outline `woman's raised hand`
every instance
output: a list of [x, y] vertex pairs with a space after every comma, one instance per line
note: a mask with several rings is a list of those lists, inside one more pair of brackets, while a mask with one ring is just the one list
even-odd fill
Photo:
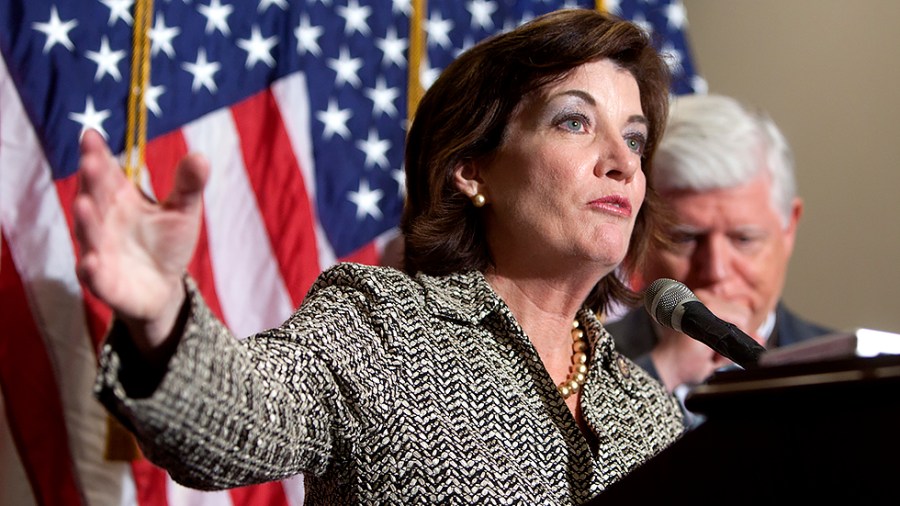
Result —
[[77, 268], [79, 277], [96, 296], [111, 307], [130, 329], [140, 350], [152, 353], [172, 331], [185, 297], [182, 277], [194, 251], [198, 237], [202, 212], [202, 194], [209, 172], [208, 164], [200, 155], [188, 155], [178, 165], [173, 191], [161, 203], [153, 203], [127, 178], [98, 132], [86, 131], [82, 139], [79, 172], [79, 190], [74, 205], [75, 230], [81, 253]]

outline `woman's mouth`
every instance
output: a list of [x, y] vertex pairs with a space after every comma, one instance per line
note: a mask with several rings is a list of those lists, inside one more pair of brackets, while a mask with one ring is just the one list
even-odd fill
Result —
[[588, 204], [593, 208], [624, 217], [632, 217], [632, 207], [630, 201], [622, 195], [610, 195], [592, 201]]

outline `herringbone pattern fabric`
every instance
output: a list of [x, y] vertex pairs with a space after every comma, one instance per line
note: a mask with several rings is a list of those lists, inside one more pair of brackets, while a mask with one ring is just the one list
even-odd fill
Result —
[[579, 314], [593, 347], [591, 369], [582, 396], [583, 412], [600, 445], [593, 454], [526, 336], [479, 271], [442, 277], [410, 276], [391, 269], [342, 263], [322, 274], [297, 312], [280, 327], [238, 342], [211, 314], [188, 280], [191, 311], [186, 331], [160, 382], [145, 397], [138, 393], [152, 375], [134, 379], [135, 357], [119, 328], [114, 328], [102, 353], [97, 396], [136, 430], [150, 459], [168, 469], [176, 480], [199, 489], [228, 487], [306, 473], [306, 501], [312, 504], [575, 504], [586, 501], [679, 437], [682, 428], [678, 404], [639, 368], [616, 353], [610, 336], [587, 308]]

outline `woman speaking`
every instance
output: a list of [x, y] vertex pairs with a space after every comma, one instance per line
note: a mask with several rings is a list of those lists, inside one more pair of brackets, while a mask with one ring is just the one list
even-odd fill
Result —
[[147, 457], [185, 485], [203, 489], [227, 488], [304, 474], [307, 503], [576, 504], [586, 501], [675, 440], [683, 430], [679, 408], [660, 385], [619, 354], [596, 315], [611, 302], [636, 298], [619, 279], [638, 263], [647, 245], [659, 237], [654, 195], [646, 186], [651, 159], [665, 123], [669, 78], [663, 61], [637, 26], [593, 10], [568, 10], [551, 13], [473, 47], [451, 64], [423, 97], [408, 135], [406, 151], [407, 201], [401, 225], [405, 240], [404, 269], [340, 264], [322, 273], [296, 312], [280, 326], [239, 341], [214, 317], [185, 272], [199, 234], [203, 188], [210, 168], [198, 154], [181, 161], [172, 193], [160, 204], [151, 203], [127, 180], [96, 131], [84, 134], [75, 220], [81, 251], [79, 274], [91, 291], [113, 309], [116, 317], [102, 351], [96, 395], [138, 438]]

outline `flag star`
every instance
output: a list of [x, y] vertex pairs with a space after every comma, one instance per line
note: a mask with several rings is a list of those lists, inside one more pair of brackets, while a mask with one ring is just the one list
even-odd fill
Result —
[[471, 16], [471, 24], [473, 27], [478, 26], [485, 30], [493, 29], [494, 25], [491, 15], [497, 10], [497, 6], [493, 1], [485, 0], [472, 0], [467, 4], [467, 9]]
[[604, 5], [607, 11], [618, 16], [621, 16], [621, 11], [620, 0], [604, 0]]
[[382, 64], [386, 66], [393, 64], [403, 68], [406, 64], [405, 53], [408, 47], [408, 41], [404, 38], [398, 38], [395, 27], [392, 26], [388, 28], [384, 39], [376, 39], [375, 44], [383, 53]]
[[358, 88], [362, 83], [356, 72], [364, 65], [362, 58], [351, 58], [349, 53], [346, 47], [341, 47], [339, 59], [328, 59], [328, 66], [336, 72], [336, 85], [342, 85], [348, 82], [353, 86]]
[[441, 68], [430, 67], [430, 62], [426, 59], [422, 63], [420, 71], [420, 82], [424, 90], [427, 90], [431, 86], [441, 73]]
[[151, 86], [144, 92], [143, 99], [144, 105], [157, 117], [161, 117], [162, 112], [158, 104], [158, 99], [165, 91], [165, 87], [160, 85], [161, 86]]
[[104, 138], [108, 138], [108, 134], [103, 127], [103, 122], [111, 115], [110, 110], [96, 111], [92, 97], [87, 97], [84, 111], [80, 113], [73, 112], [68, 115], [69, 118], [81, 124], [82, 128], [79, 137], [88, 129], [93, 129], [98, 131]]
[[166, 26], [163, 12], [159, 12], [158, 16], [155, 21], [153, 28], [149, 31], [149, 36], [151, 40], [151, 55], [156, 56], [161, 49], [169, 58], [174, 58], [175, 54], [172, 42], [174, 38], [180, 34], [181, 29], [176, 26], [170, 27]]
[[677, 49], [676, 49], [672, 43], [668, 42], [660, 48], [659, 52], [673, 74], [680, 74], [683, 70], [683, 54]]
[[373, 117], [376, 116], [386, 114], [392, 118], [397, 116], [398, 112], [394, 104], [394, 100], [399, 97], [400, 91], [396, 88], [387, 88], [384, 76], [379, 76], [376, 81], [376, 88], [367, 88], [364, 92], [369, 99], [373, 101]]
[[669, 4], [665, 9], [665, 15], [668, 19], [668, 26], [680, 30], [686, 28], [687, 22], [686, 10], [683, 4], [680, 0], [676, 0]]
[[308, 18], [305, 14], [301, 16], [300, 23], [294, 30], [294, 34], [297, 39], [297, 52], [304, 55], [307, 51], [316, 56], [321, 55], [321, 49], [318, 43], [318, 38], [323, 34], [324, 30], [321, 26], [311, 26]]
[[207, 19], [205, 33], [209, 34], [216, 30], [220, 31], [224, 35], [230, 35], [230, 28], [227, 21], [228, 16], [233, 12], [234, 8], [230, 5], [222, 5], [220, 0], [211, 0], [210, 6], [200, 5], [198, 9]]
[[368, 168], [377, 166], [383, 169], [387, 169], [389, 164], [386, 154], [392, 145], [389, 140], [379, 138], [376, 129], [372, 128], [369, 132], [367, 140], [360, 140], [356, 142], [356, 146], [366, 154], [365, 165]]
[[192, 91], [196, 92], [199, 88], [204, 87], [208, 89], [211, 93], [217, 92], [217, 86], [214, 80], [214, 74], [221, 69], [221, 65], [217, 62], [208, 62], [207, 59], [205, 48], [201, 47], [198, 51], [197, 61], [193, 63], [183, 63], [181, 67], [193, 75]]
[[352, 116], [352, 111], [349, 109], [339, 109], [335, 99], [330, 99], [326, 111], [317, 112], [316, 118], [324, 124], [323, 137], [327, 140], [331, 139], [335, 133], [346, 139], [350, 138], [351, 133], [347, 126], [347, 122]]
[[45, 23], [31, 23], [34, 29], [48, 35], [42, 52], [46, 54], [57, 44], [61, 44], [72, 52], [74, 46], [69, 37], [69, 32], [79, 24], [75, 19], [63, 22], [59, 17], [56, 6], [52, 6], [51, 9], [50, 19]]
[[454, 57], [458, 57], [464, 52], [474, 46], [475, 43], [472, 37], [467, 35], [462, 42], [462, 46], [456, 51]]
[[525, 22], [526, 17], [524, 14], [521, 20], [517, 21], [511, 18], [505, 19], [503, 27], [500, 31], [504, 33], [510, 31]]
[[694, 93], [704, 95], [708, 93], [709, 89], [708, 83], [702, 76], [698, 75], [694, 75], [691, 81], [691, 85], [693, 89]]
[[360, 182], [359, 190], [355, 192], [349, 192], [348, 199], [357, 206], [356, 216], [357, 220], [362, 220], [368, 215], [376, 219], [382, 219], [382, 213], [378, 205], [379, 201], [383, 198], [383, 191], [379, 189], [370, 189], [368, 182], [364, 178]]
[[370, 31], [367, 20], [373, 10], [367, 6], [360, 6], [356, 0], [350, 0], [346, 7], [341, 6], [337, 8], [338, 12], [345, 20], [345, 27], [344, 31], [345, 35], [350, 35], [354, 32], [358, 32], [363, 35], [368, 35]]
[[134, 2], [133, 0], [100, 0], [104, 5], [110, 9], [110, 14], [108, 24], [109, 26], [113, 26], [118, 20], [122, 19], [129, 25], [133, 25], [133, 18], [130, 12]]
[[250, 39], [239, 39], [236, 44], [247, 52], [246, 68], [250, 69], [257, 63], [261, 61], [271, 68], [275, 66], [275, 60], [269, 51], [278, 43], [278, 36], [272, 36], [264, 39], [258, 26], [253, 26]]
[[396, 169], [390, 172], [393, 179], [397, 182], [398, 186], [398, 194], [402, 196], [406, 196], [406, 182], [405, 171], [401, 165], [401, 169]]
[[449, 33], [453, 28], [453, 24], [452, 20], [445, 19], [436, 11], [431, 13], [431, 15], [426, 23], [425, 29], [428, 35], [428, 43], [432, 42], [442, 48], [446, 49], [452, 45], [449, 35]]
[[412, 11], [411, 6], [411, 0], [392, 0], [392, 13], [397, 14], [402, 14], [408, 17], [410, 16]]
[[91, 51], [86, 51], [86, 57], [97, 64], [97, 70], [95, 74], [95, 82], [98, 82], [107, 74], [111, 75], [116, 82], [121, 81], [121, 74], [118, 68], [118, 64], [126, 55], [124, 50], [112, 51], [109, 46], [108, 36], [104, 35], [101, 39], [101, 46], [99, 52]]
[[288, 6], [286, 0], [260, 0], [258, 8], [258, 12], [262, 13], [266, 11], [270, 6], [274, 5], [278, 7], [283, 10], [287, 10]]
[[644, 15], [639, 13], [640, 14], [635, 15], [631, 21], [638, 26], [649, 36], [652, 36], [653, 32], [653, 28], [652, 23], [649, 22]]

